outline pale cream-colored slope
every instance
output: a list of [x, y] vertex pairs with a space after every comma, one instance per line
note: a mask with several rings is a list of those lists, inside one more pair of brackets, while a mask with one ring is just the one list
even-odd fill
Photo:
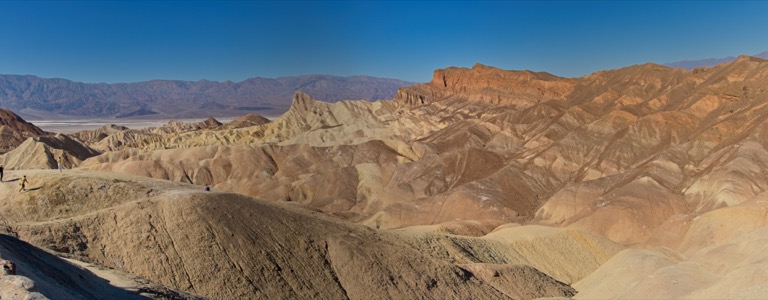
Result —
[[[690, 249], [685, 256], [673, 252], [665, 248], [635, 249], [625, 250], [612, 258], [594, 273], [573, 286], [580, 292], [575, 298], [588, 299], [739, 299], [763, 299], [768, 291], [766, 264], [768, 240], [765, 236], [768, 231], [765, 220], [765, 204], [761, 203], [759, 208], [763, 210], [760, 225], [755, 224], [743, 225], [755, 219], [739, 212], [725, 220], [714, 216], [719, 210], [713, 211], [701, 217], [710, 220], [695, 221], [686, 237], [686, 243], [698, 239], [696, 251]], [[722, 234], [711, 234], [702, 235], [701, 226], [713, 229]], [[734, 225], [726, 226], [730, 230], [722, 230], [725, 222], [734, 222], [743, 226]], [[748, 221], [744, 222], [738, 218], [746, 216]], [[712, 245], [701, 248], [702, 243]]]
[[735, 237], [723, 246], [707, 248], [692, 257], [691, 261], [699, 264], [706, 268], [716, 276], [716, 280], [711, 284], [693, 292], [685, 297], [692, 299], [718, 299], [729, 298], [752, 299], [763, 299], [768, 291], [768, 275], [766, 262], [768, 258], [765, 250], [768, 245], [768, 240], [766, 236], [768, 232], [768, 227], [763, 226]]
[[635, 167], [631, 172], [571, 184], [560, 190], [547, 200], [538, 210], [534, 219], [535, 223], [573, 227], [588, 230], [605, 236], [614, 241], [626, 244], [635, 244], [644, 240], [672, 216], [690, 212], [689, 205], [679, 191], [680, 185], [685, 177], [674, 157], [662, 156]]
[[695, 212], [701, 213], [712, 209], [741, 203], [768, 189], [768, 171], [768, 152], [758, 139], [749, 139], [742, 142], [715, 152], [700, 163], [701, 168], [705, 168], [708, 172], [697, 178], [684, 192], [686, 199], [693, 207]]
[[[683, 236], [673, 243], [661, 244], [675, 249], [687, 255], [693, 255], [705, 249], [722, 246], [768, 224], [768, 196], [765, 192], [744, 203], [714, 210], [701, 215], [695, 215], [688, 221], [678, 225], [686, 230]], [[648, 241], [649, 245], [657, 241]]]
[[701, 286], [710, 284], [713, 279], [711, 275], [693, 265], [681, 263], [682, 259], [672, 251], [658, 250], [627, 249], [616, 255], [589, 276], [573, 285], [580, 292], [573, 298], [580, 299], [677, 299]]

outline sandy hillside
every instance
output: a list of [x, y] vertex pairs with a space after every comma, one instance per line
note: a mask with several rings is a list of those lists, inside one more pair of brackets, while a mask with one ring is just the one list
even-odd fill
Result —
[[[298, 91], [287, 113], [269, 122], [257, 118], [245, 125], [208, 123], [203, 126], [172, 124], [166, 129], [141, 132], [111, 127], [55, 139], [33, 138], [1, 157], [9, 169], [31, 173], [33, 183], [45, 182], [46, 188], [20, 195], [5, 187], [4, 216], [23, 241], [93, 263], [124, 271], [172, 288], [217, 299], [248, 297], [329, 298], [494, 298], [566, 297], [597, 298], [759, 298], [766, 285], [761, 269], [768, 177], [768, 61], [743, 55], [734, 62], [690, 71], [649, 64], [597, 72], [580, 78], [562, 78], [546, 73], [502, 70], [484, 65], [436, 70], [431, 82], [401, 89], [393, 100], [322, 102]], [[64, 174], [46, 170], [59, 152], [74, 157]], [[202, 185], [212, 186], [213, 192], [202, 192]]]

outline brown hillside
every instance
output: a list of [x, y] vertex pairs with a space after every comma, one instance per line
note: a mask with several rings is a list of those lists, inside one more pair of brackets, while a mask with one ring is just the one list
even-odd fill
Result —
[[[110, 173], [74, 171], [26, 171], [34, 188], [26, 193], [17, 193], [13, 184], [0, 184], [1, 195], [3, 216], [23, 240], [85, 260], [132, 273], [163, 284], [216, 299], [249, 298], [324, 298], [381, 299], [423, 297], [448, 298], [530, 298], [573, 295], [575, 291], [565, 284], [583, 278], [619, 249], [616, 245], [591, 235], [571, 230], [531, 229], [532, 235], [521, 236], [522, 227], [510, 232], [502, 230], [483, 238], [468, 238], [420, 233], [379, 231], [345, 222], [317, 213], [228, 193], [204, 192], [200, 187]], [[541, 253], [554, 244], [565, 245], [561, 252]], [[567, 264], [570, 269], [550, 272], [557, 280], [538, 270], [555, 271]], [[563, 260], [564, 252], [577, 256], [578, 260]]]
[[0, 109], [0, 153], [6, 152], [16, 147], [22, 143], [28, 138], [37, 136], [44, 135], [44, 131], [32, 124], [26, 121], [14, 113], [8, 110]]

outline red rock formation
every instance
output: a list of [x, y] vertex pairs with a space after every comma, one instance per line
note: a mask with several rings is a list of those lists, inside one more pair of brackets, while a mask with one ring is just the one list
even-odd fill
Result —
[[428, 83], [399, 89], [396, 99], [409, 105], [422, 105], [448, 97], [460, 97], [468, 100], [500, 105], [508, 105], [526, 107], [539, 102], [555, 99], [560, 100], [572, 90], [574, 84], [574, 80], [559, 77], [543, 72], [517, 71], [507, 71], [479, 64], [470, 69], [454, 67], [435, 71], [432, 81]]

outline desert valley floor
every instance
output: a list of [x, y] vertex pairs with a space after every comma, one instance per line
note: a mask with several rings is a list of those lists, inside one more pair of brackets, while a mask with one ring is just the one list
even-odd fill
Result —
[[[4, 299], [109, 299], [527, 299], [556, 297], [582, 299], [698, 299], [765, 298], [768, 293], [768, 81], [768, 61], [744, 55], [733, 62], [689, 71], [648, 64], [598, 72], [579, 78], [562, 78], [546, 73], [502, 70], [484, 65], [436, 70], [432, 82], [401, 88], [393, 100], [322, 102], [298, 91], [287, 113], [273, 119], [251, 114], [222, 123], [213, 118], [198, 122], [174, 122], [137, 130], [115, 125], [68, 133], [47, 132], [8, 111], [0, 112], [4, 174], [0, 189], [0, 257], [15, 262], [19, 274], [0, 277], [0, 296]], [[57, 158], [63, 157], [64, 171], [57, 171]], [[29, 182], [19, 191], [24, 175]]]

